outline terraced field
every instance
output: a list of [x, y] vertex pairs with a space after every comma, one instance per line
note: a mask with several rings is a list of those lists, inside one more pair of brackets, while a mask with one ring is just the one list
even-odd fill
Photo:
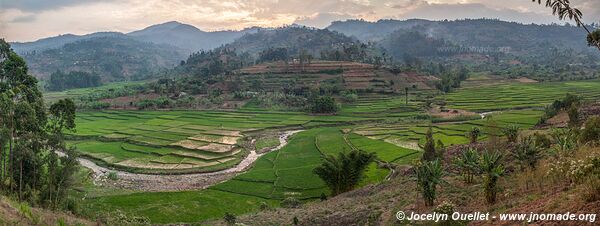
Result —
[[459, 91], [448, 94], [439, 98], [447, 100], [448, 108], [468, 110], [478, 112], [484, 112], [513, 109], [519, 109], [536, 107], [540, 108], [551, 103], [555, 100], [560, 99], [567, 93], [577, 94], [587, 99], [597, 99], [600, 95], [600, 80], [591, 80], [589, 81], [560, 82], [544, 83], [518, 83], [493, 86], [475, 87], [464, 88]]
[[374, 65], [354, 62], [332, 61], [314, 61], [309, 64], [301, 65], [298, 63], [287, 63], [281, 62], [261, 64], [242, 69], [236, 72], [239, 76], [235, 78], [236, 82], [242, 79], [251, 84], [260, 84], [262, 89], [268, 91], [276, 91], [290, 84], [316, 87], [322, 84], [334, 84], [352, 90], [368, 90], [380, 93], [391, 93], [404, 92], [404, 87], [410, 87], [415, 86], [421, 89], [428, 89], [432, 86], [430, 82], [437, 79], [431, 76], [421, 76], [414, 73], [405, 73], [395, 74], [386, 70], [376, 68]]
[[[431, 126], [433, 130], [435, 139], [440, 140], [446, 145], [463, 144], [469, 142], [465, 135], [468, 131], [474, 127], [478, 127], [482, 130], [490, 124], [487, 119], [472, 120], [450, 123], [440, 123], [432, 124], [426, 121], [408, 124], [401, 122], [397, 123], [375, 124], [359, 126], [354, 129], [355, 133], [374, 139], [386, 141], [403, 147], [417, 149], [419, 144], [423, 144], [426, 131]], [[499, 130], [505, 127], [513, 125], [525, 129], [531, 128], [536, 124], [543, 113], [541, 110], [510, 110], [512, 111], [496, 112], [485, 117], [491, 117], [495, 123], [495, 127]], [[483, 135], [479, 139], [486, 139], [485, 130]]]
[[[257, 210], [262, 202], [271, 205], [275, 205], [287, 197], [295, 197], [299, 199], [315, 199], [320, 197], [322, 193], [329, 193], [323, 181], [312, 171], [315, 166], [321, 163], [322, 156], [351, 150], [353, 146], [359, 149], [376, 153], [379, 159], [386, 161], [410, 162], [420, 154], [416, 151], [403, 148], [381, 141], [371, 139], [355, 134], [345, 134], [340, 127], [311, 129], [294, 135], [288, 144], [283, 149], [269, 153], [261, 157], [249, 171], [223, 183], [218, 184], [202, 191], [159, 193], [139, 193], [131, 195], [102, 196], [86, 199], [84, 204], [90, 209], [109, 211], [121, 210], [128, 214], [148, 216], [153, 223], [173, 223], [173, 219], [178, 219], [182, 222], [193, 222], [220, 216], [227, 212], [240, 213]], [[377, 168], [376, 164], [371, 164], [362, 185], [383, 180], [389, 171], [385, 169]], [[210, 201], [224, 196], [227, 200], [238, 200], [229, 202]], [[172, 205], [175, 200], [180, 200], [177, 206]], [[136, 203], [137, 207], [131, 208], [131, 203]], [[189, 209], [183, 207], [194, 207]]]
[[[71, 143], [76, 144], [82, 153], [108, 165], [136, 170], [166, 172], [209, 171], [228, 167], [238, 162], [245, 154], [239, 142], [263, 130], [286, 130], [302, 128], [307, 130], [293, 136], [284, 148], [264, 155], [255, 162], [252, 168], [230, 180], [201, 191], [195, 191], [160, 193], [146, 192], [122, 195], [104, 195], [86, 198], [83, 204], [87, 209], [99, 211], [123, 210], [128, 215], [149, 217], [152, 223], [184, 223], [222, 217], [225, 212], [240, 214], [258, 210], [262, 203], [276, 207], [285, 197], [294, 197], [303, 200], [311, 200], [329, 192], [326, 186], [311, 170], [320, 163], [324, 155], [335, 154], [355, 148], [376, 153], [379, 161], [392, 162], [401, 165], [411, 163], [420, 156], [419, 146], [429, 125], [433, 127], [435, 137], [447, 145], [466, 143], [465, 133], [473, 127], [486, 128], [490, 122], [486, 119], [467, 119], [455, 122], [432, 123], [428, 120], [418, 120], [425, 112], [421, 108], [426, 91], [419, 93], [411, 93], [408, 106], [403, 95], [361, 95], [356, 103], [344, 105], [337, 116], [314, 116], [301, 113], [272, 111], [251, 107], [229, 112], [213, 111], [121, 111], [83, 112], [78, 114], [78, 127]], [[444, 96], [449, 108], [463, 109], [480, 112], [499, 110], [486, 116], [492, 118], [497, 129], [511, 125], [527, 128], [534, 126], [543, 112], [538, 108], [544, 105], [532, 102], [549, 103], [564, 96], [567, 91], [588, 97], [600, 96], [600, 81], [542, 84], [514, 84], [485, 88], [465, 88]], [[382, 181], [390, 172], [371, 164], [361, 185]], [[277, 141], [266, 137], [257, 141], [254, 146], [262, 148], [277, 145]], [[463, 98], [470, 99], [474, 104], [463, 103]], [[526, 93], [533, 93], [528, 97], [522, 97]], [[503, 100], [507, 95], [515, 98]], [[540, 95], [541, 91], [550, 94]]]
[[[293, 140], [280, 151], [270, 153], [259, 159], [251, 170], [227, 182], [215, 186], [211, 189], [225, 191], [271, 199], [283, 199], [290, 196], [304, 199], [319, 198], [321, 193], [327, 194], [328, 190], [323, 182], [311, 171], [322, 162], [321, 158], [326, 155], [336, 155], [341, 152], [350, 151], [353, 147], [369, 152], [374, 152], [378, 158], [384, 161], [392, 161], [417, 156], [418, 151], [403, 148], [384, 142], [363, 137], [356, 134], [344, 134], [338, 127], [313, 129], [295, 135]], [[367, 174], [366, 181], [373, 182], [382, 180], [388, 173], [388, 169], [378, 169], [374, 163]]]
[[50, 92], [44, 93], [44, 98], [47, 103], [51, 103], [56, 101], [56, 100], [68, 98], [75, 100], [84, 95], [91, 94], [95, 92], [108, 90], [111, 89], [117, 89], [129, 86], [130, 87], [145, 83], [142, 81], [137, 81], [135, 82], [119, 82], [106, 84], [102, 86], [98, 87], [85, 88], [73, 89], [57, 92]]
[[[418, 114], [416, 106], [405, 106], [403, 101], [398, 97], [377, 96], [347, 107], [348, 111], [335, 116], [313, 116], [295, 112], [272, 112], [249, 108], [234, 112], [197, 111], [119, 111], [79, 112], [77, 119], [77, 130], [70, 135], [70, 144], [76, 146], [84, 156], [93, 160], [98, 164], [131, 172], [160, 174], [167, 173], [183, 173], [215, 171], [230, 167], [238, 163], [248, 152], [239, 146], [247, 132], [255, 132], [267, 128], [294, 127], [303, 127], [307, 128], [355, 123], [361, 121], [380, 121], [412, 116]], [[379, 102], [369, 107], [368, 101]], [[397, 113], [384, 113], [393, 111]]]
[[214, 112], [189, 112], [185, 111], [151, 112], [105, 111], [103, 112], [83, 112], [78, 114], [77, 123], [77, 131], [72, 136], [70, 144], [75, 145], [83, 155], [94, 160], [99, 164], [132, 172], [153, 173], [180, 173], [213, 171], [228, 168], [238, 163], [246, 153], [238, 143], [243, 137], [243, 132], [269, 127], [285, 125], [302, 124], [308, 120], [304, 115], [286, 115], [286, 124], [281, 123], [281, 115], [276, 114], [268, 115], [261, 114]]

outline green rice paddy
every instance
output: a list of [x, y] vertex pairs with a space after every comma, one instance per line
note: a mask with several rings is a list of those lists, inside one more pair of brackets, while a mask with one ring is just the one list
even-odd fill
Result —
[[[293, 136], [284, 148], [264, 155], [256, 161], [251, 169], [230, 180], [200, 191], [172, 192], [143, 192], [131, 194], [105, 195], [86, 199], [83, 203], [86, 208], [109, 212], [119, 210], [131, 215], [148, 217], [152, 223], [187, 223], [222, 217], [225, 212], [240, 214], [257, 211], [262, 202], [274, 206], [287, 197], [294, 197], [303, 200], [312, 200], [329, 193], [324, 183], [313, 171], [325, 155], [336, 155], [354, 148], [376, 153], [378, 160], [399, 164], [410, 164], [421, 155], [419, 147], [427, 130], [431, 125], [435, 138], [447, 145], [467, 143], [466, 133], [473, 127], [485, 127], [490, 125], [488, 119], [472, 118], [456, 122], [433, 123], [414, 118], [425, 113], [415, 95], [411, 96], [407, 106], [403, 95], [368, 95], [360, 97], [358, 102], [344, 105], [340, 113], [334, 116], [313, 116], [297, 112], [270, 111], [253, 107], [245, 107], [236, 111], [123, 111], [79, 112], [77, 120], [77, 131], [73, 133], [71, 142], [84, 155], [106, 165], [133, 171], [174, 172], [199, 171], [210, 171], [229, 167], [237, 163], [245, 154], [238, 142], [249, 136], [253, 136], [263, 130], [295, 130], [302, 127], [306, 130]], [[522, 84], [509, 84], [486, 87], [470, 87], [436, 98], [446, 101], [448, 108], [482, 112], [495, 111], [490, 115], [498, 129], [514, 124], [524, 129], [533, 127], [543, 113], [541, 107], [563, 97], [567, 93], [579, 94], [586, 98], [600, 97], [600, 81], [583, 81], [577, 82]], [[371, 164], [361, 185], [383, 181], [389, 171]], [[262, 139], [258, 137], [255, 148], [276, 146], [278, 142], [275, 138]], [[219, 145], [232, 145], [230, 151], [218, 152]], [[486, 139], [485, 131], [480, 139]], [[174, 166], [167, 169], [161, 166]]]

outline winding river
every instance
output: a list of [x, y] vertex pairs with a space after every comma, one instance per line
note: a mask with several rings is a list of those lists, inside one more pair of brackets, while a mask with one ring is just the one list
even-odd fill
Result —
[[[94, 175], [94, 182], [96, 185], [120, 188], [125, 189], [147, 191], [178, 191], [185, 190], [202, 189], [215, 184], [223, 182], [246, 170], [261, 156], [269, 152], [278, 150], [284, 147], [288, 142], [290, 136], [303, 130], [295, 130], [293, 131], [287, 131], [280, 134], [279, 139], [280, 144], [266, 152], [258, 154], [254, 149], [235, 167], [213, 172], [175, 175], [165, 175], [143, 174], [133, 173], [110, 169], [100, 166], [89, 160], [84, 158], [78, 158], [79, 163], [83, 166], [92, 170]], [[117, 180], [111, 180], [106, 177], [111, 172], [117, 173]], [[60, 155], [64, 155], [64, 153], [57, 153]]]

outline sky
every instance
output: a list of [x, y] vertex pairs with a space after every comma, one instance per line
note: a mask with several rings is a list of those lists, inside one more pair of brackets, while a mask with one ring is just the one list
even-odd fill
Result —
[[[321, 28], [326, 27], [334, 20], [361, 19], [372, 21], [383, 19], [407, 19], [418, 18], [435, 20], [473, 18], [494, 18], [525, 23], [561, 23], [551, 14], [551, 10], [528, 0], [0, 0], [0, 37], [10, 41], [31, 41], [46, 37], [69, 33], [81, 35], [101, 31], [109, 31], [128, 32], [141, 29], [150, 25], [173, 21], [177, 21], [193, 25], [205, 31], [228, 30], [237, 30], [252, 26], [277, 27], [294, 23]], [[572, 4], [584, 12], [584, 20], [589, 23], [600, 21], [600, 0], [571, 0]]]

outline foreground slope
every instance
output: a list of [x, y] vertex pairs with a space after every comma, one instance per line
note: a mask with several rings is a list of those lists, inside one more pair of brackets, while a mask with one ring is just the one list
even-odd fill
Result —
[[[396, 217], [396, 213], [401, 210], [408, 215], [412, 212], [421, 214], [450, 209], [461, 213], [488, 212], [493, 216], [498, 216], [496, 219], [490, 217], [490, 221], [464, 221], [442, 222], [442, 225], [514, 225], [524, 223], [524, 221], [500, 221], [499, 214], [522, 213], [589, 214], [597, 214], [600, 210], [600, 187], [598, 175], [600, 167], [600, 147], [583, 146], [558, 160], [551, 156], [544, 158], [535, 169], [523, 171], [516, 170], [517, 163], [507, 152], [503, 161], [507, 168], [506, 173], [498, 183], [498, 201], [494, 204], [486, 204], [482, 177], [477, 177], [474, 183], [470, 184], [463, 182], [462, 177], [453, 167], [451, 160], [463, 146], [450, 148], [444, 158], [445, 174], [443, 178], [444, 182], [439, 185], [437, 199], [433, 207], [424, 206], [412, 168], [403, 168], [396, 177], [388, 181], [351, 191], [329, 199], [325, 201], [308, 203], [299, 208], [266, 209], [258, 213], [238, 217], [236, 222], [251, 225], [288, 225], [292, 224], [305, 225], [430, 225], [434, 222], [417, 221], [413, 222], [405, 220], [400, 222]], [[581, 181], [573, 180], [572, 175], [556, 174], [556, 167], [569, 162], [574, 162], [572, 166], [577, 170], [581, 170], [581, 164], [590, 164], [585, 172], [578, 172], [585, 180]], [[547, 221], [533, 220], [530, 224], [543, 225], [595, 225], [597, 219], [588, 215], [584, 221]], [[224, 225], [221, 220], [206, 223], [212, 225]], [[481, 143], [474, 146], [489, 144]]]
[[39, 225], [43, 224], [48, 225], [58, 225], [62, 224], [73, 225], [94, 225], [96, 224], [88, 220], [77, 217], [71, 214], [56, 212], [50, 210], [38, 208], [31, 208], [28, 204], [15, 202], [4, 196], [0, 196], [0, 225]]

